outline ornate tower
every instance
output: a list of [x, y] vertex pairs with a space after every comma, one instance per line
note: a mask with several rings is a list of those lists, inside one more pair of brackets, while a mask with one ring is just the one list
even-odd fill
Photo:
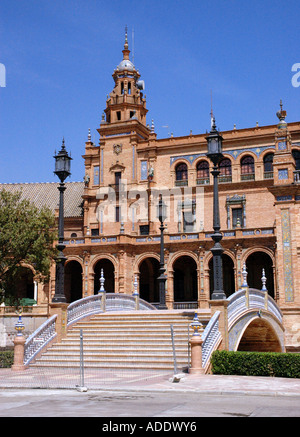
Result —
[[281, 185], [292, 184], [294, 181], [295, 161], [292, 155], [292, 151], [291, 144], [292, 146], [291, 136], [288, 129], [288, 126], [285, 120], [286, 116], [286, 112], [282, 108], [282, 100], [280, 103], [280, 111], [277, 112], [277, 116], [279, 119], [275, 133], [275, 151], [273, 164], [274, 176], [274, 185]]

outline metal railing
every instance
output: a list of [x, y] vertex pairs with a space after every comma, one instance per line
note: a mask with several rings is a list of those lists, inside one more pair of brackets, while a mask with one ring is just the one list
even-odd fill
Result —
[[27, 366], [45, 346], [47, 346], [50, 341], [54, 340], [57, 335], [55, 327], [57, 316], [58, 315], [54, 315], [47, 320], [35, 331], [28, 337], [25, 343], [24, 348], [24, 365]]

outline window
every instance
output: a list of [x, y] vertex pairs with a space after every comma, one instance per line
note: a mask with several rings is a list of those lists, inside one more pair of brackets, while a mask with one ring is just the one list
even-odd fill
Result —
[[99, 236], [99, 229], [97, 228], [93, 228], [95, 229], [91, 229], [91, 235], [94, 236]]
[[121, 120], [121, 111], [117, 111], [116, 115], [117, 113], [117, 120]]
[[94, 182], [93, 180], [94, 185], [99, 185], [99, 166], [94, 166], [94, 177], [93, 175]]
[[232, 222], [233, 228], [240, 227], [242, 226], [243, 218], [243, 209], [241, 208], [233, 208], [232, 211]]
[[220, 173], [219, 178], [219, 182], [231, 182], [232, 180], [232, 172], [231, 163], [230, 159], [226, 158], [222, 159], [219, 165]]
[[128, 85], [128, 94], [131, 95], [131, 82], [129, 82]]
[[209, 184], [209, 165], [207, 161], [200, 161], [197, 165], [197, 185], [208, 184]]
[[263, 160], [264, 164], [264, 178], [267, 179], [272, 179], [273, 177], [273, 160], [274, 154], [272, 153], [267, 153], [269, 154], [265, 155]]
[[115, 172], [115, 190], [118, 191], [119, 191], [120, 187], [121, 178], [122, 176], [121, 172]]
[[149, 225], [140, 225], [140, 235], [149, 235]]
[[296, 170], [300, 170], [300, 151], [298, 150], [292, 150], [292, 152], [293, 158], [294, 156]]
[[184, 186], [188, 185], [188, 174], [187, 165], [183, 163], [178, 165], [177, 166], [175, 171], [176, 175], [176, 186]]
[[241, 163], [241, 180], [253, 180], [255, 179], [255, 175], [254, 158], [250, 156], [245, 156], [247, 157], [242, 158]]
[[77, 233], [71, 233], [71, 237], [70, 235], [71, 238], [76, 238], [77, 237]]
[[120, 222], [121, 213], [120, 206], [116, 206], [115, 211], [115, 220], [116, 222]]

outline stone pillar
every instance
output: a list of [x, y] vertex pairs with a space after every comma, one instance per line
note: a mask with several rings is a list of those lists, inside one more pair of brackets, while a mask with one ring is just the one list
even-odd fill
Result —
[[203, 341], [201, 336], [203, 332], [203, 327], [198, 318], [197, 313], [196, 313], [193, 321], [191, 325], [194, 331], [193, 335], [190, 340], [191, 350], [191, 367], [189, 370], [189, 374], [204, 374], [204, 370], [202, 366], [202, 347]]
[[223, 299], [221, 300], [210, 300], [209, 302], [212, 312], [211, 316], [213, 316], [216, 311], [220, 311], [219, 324], [219, 330], [221, 334], [222, 338], [222, 340], [221, 344], [219, 348], [221, 350], [228, 350], [229, 346], [228, 331], [228, 309], [227, 311], [228, 301]]
[[67, 303], [51, 303], [50, 306], [50, 316], [57, 314], [56, 325], [57, 338], [57, 342], [61, 342], [61, 339], [65, 337], [67, 333], [67, 307], [70, 305]]
[[17, 333], [15, 337], [13, 342], [14, 344], [14, 363], [11, 368], [12, 371], [24, 371], [26, 367], [25, 368], [24, 361], [24, 352], [25, 338], [23, 334], [23, 329], [24, 331], [25, 327], [22, 321], [21, 314], [20, 312], [19, 316], [19, 320], [15, 326]]

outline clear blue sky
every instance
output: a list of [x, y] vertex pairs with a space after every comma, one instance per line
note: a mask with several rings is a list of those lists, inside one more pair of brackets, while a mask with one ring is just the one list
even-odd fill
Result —
[[169, 0], [0, 0], [0, 62], [6, 67], [6, 87], [0, 87], [0, 183], [17, 182], [47, 182], [58, 181], [53, 172], [54, 162], [53, 153], [60, 148], [63, 135], [73, 158], [71, 181], [81, 181], [84, 174], [83, 155], [89, 127], [92, 133], [92, 139], [98, 143], [97, 131], [108, 93], [113, 89], [112, 72], [121, 60], [124, 41], [124, 26], [128, 25], [129, 45], [132, 49], [132, 29], [134, 29], [134, 62], [145, 82], [149, 125], [153, 117], [158, 138], [166, 137], [171, 131], [177, 136], [202, 133], [210, 129], [210, 94], [212, 89], [214, 111], [218, 127], [221, 131], [231, 129], [235, 123], [238, 128], [253, 127], [257, 120], [261, 126], [277, 123], [276, 113], [281, 98], [288, 113], [287, 121], [300, 121], [300, 89], [292, 86], [292, 65], [300, 62], [300, 0], [187, 0], [183, 1]]

